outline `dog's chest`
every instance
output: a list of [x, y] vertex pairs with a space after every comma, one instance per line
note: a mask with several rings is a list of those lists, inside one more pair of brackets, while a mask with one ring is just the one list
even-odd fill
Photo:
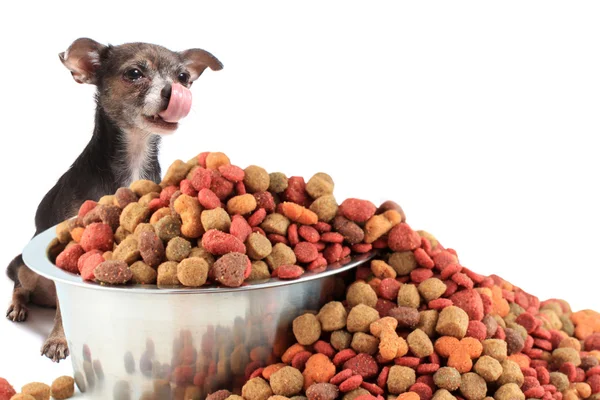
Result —
[[127, 164], [124, 169], [124, 176], [122, 176], [127, 184], [140, 179], [151, 179], [152, 172], [151, 169], [151, 159], [155, 150], [152, 145], [152, 134], [140, 131], [127, 132], [125, 155], [124, 159]]

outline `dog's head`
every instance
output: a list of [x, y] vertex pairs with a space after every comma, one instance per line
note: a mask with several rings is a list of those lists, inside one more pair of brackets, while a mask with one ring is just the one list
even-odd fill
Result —
[[126, 130], [137, 129], [148, 133], [164, 134], [173, 132], [177, 127], [177, 120], [186, 115], [191, 103], [191, 94], [188, 89], [207, 67], [215, 71], [223, 69], [221, 62], [209, 52], [201, 49], [191, 49], [179, 52], [173, 51], [157, 45], [145, 43], [129, 43], [117, 46], [103, 45], [88, 38], [81, 38], [73, 42], [66, 51], [59, 54], [60, 60], [70, 71], [76, 82], [97, 85], [97, 100], [110, 119], [122, 129]]

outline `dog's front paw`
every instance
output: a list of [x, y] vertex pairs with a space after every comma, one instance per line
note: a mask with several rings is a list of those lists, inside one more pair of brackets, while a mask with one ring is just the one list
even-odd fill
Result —
[[28, 311], [27, 307], [23, 304], [19, 302], [12, 302], [7, 311], [6, 316], [8, 319], [14, 322], [21, 322], [27, 320]]
[[42, 347], [41, 354], [46, 356], [54, 362], [60, 362], [60, 360], [64, 359], [69, 355], [69, 351], [67, 343], [65, 338], [61, 336], [50, 336], [46, 341]]

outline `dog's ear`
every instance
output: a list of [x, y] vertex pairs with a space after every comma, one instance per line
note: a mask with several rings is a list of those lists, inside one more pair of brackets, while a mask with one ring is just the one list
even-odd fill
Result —
[[100, 65], [100, 53], [106, 46], [88, 38], [79, 38], [72, 43], [66, 51], [59, 54], [60, 60], [70, 71], [75, 81], [79, 83], [83, 83], [96, 84], [96, 71]]
[[223, 64], [212, 54], [202, 49], [189, 49], [180, 53], [184, 61], [185, 66], [187, 67], [191, 75], [190, 80], [192, 82], [200, 76], [207, 67], [214, 71], [218, 71], [223, 68]]

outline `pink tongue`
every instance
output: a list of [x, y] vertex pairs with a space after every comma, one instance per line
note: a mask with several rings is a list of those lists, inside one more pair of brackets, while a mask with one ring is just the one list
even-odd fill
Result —
[[174, 123], [187, 116], [191, 108], [192, 96], [191, 91], [180, 84], [173, 84], [169, 103], [167, 109], [159, 113], [159, 116], [168, 122]]

